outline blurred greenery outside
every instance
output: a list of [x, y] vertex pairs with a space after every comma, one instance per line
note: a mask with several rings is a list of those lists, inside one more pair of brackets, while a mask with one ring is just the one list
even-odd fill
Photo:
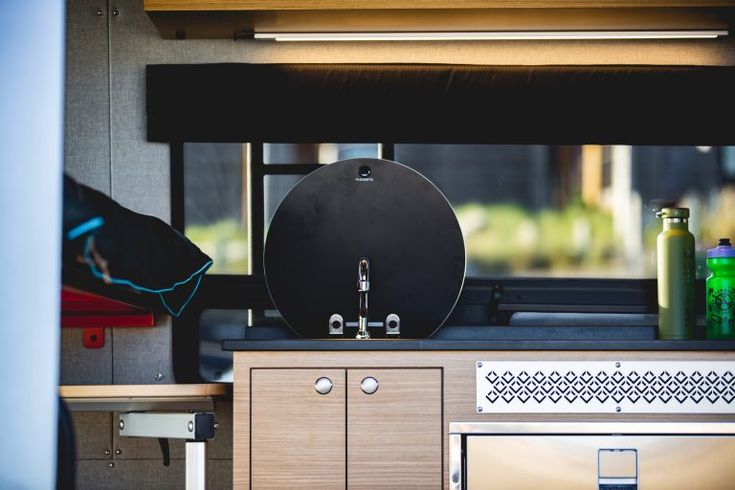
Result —
[[559, 211], [547, 209], [535, 213], [516, 205], [472, 203], [456, 207], [456, 213], [464, 236], [470, 275], [532, 275], [537, 274], [550, 275], [594, 275], [604, 268], [610, 268], [616, 248], [612, 229], [612, 218], [609, 214], [599, 210], [588, 208], [581, 204], [573, 204]]
[[214, 263], [207, 273], [214, 274], [249, 274], [249, 263], [248, 259], [249, 251], [246, 232], [241, 223], [233, 219], [224, 219], [210, 225], [187, 225], [185, 232], [186, 236], [204, 252], [212, 258]]
[[[534, 147], [452, 145], [397, 145], [407, 164], [425, 172], [443, 191], [454, 207], [464, 236], [467, 255], [467, 276], [631, 278], [654, 278], [656, 274], [656, 238], [663, 226], [647, 203], [659, 198], [691, 210], [689, 227], [696, 239], [697, 276], [702, 279], [708, 275], [705, 263], [706, 250], [716, 245], [719, 237], [735, 238], [735, 153], [714, 152], [708, 147], [657, 148], [607, 147], [552, 147], [553, 153]], [[248, 237], [243, 144], [187, 144], [186, 148], [187, 186], [187, 236], [214, 260], [211, 274], [250, 274]], [[265, 147], [272, 162], [328, 162], [351, 157], [377, 155], [377, 145], [322, 144], [304, 145], [269, 144]], [[298, 179], [279, 175], [266, 180], [266, 224], [280, 199]], [[473, 184], [447, 170], [449, 165], [462, 165]], [[513, 178], [524, 174], [529, 180]], [[512, 165], [517, 171], [506, 170]]]
[[[518, 205], [469, 203], [454, 208], [465, 240], [468, 264], [467, 272], [469, 276], [505, 275], [514, 276], [597, 277], [632, 277], [623, 257], [620, 240], [615, 237], [612, 213], [603, 209], [584, 205], [579, 198], [559, 210], [548, 209], [532, 211]], [[186, 235], [215, 261], [209, 272], [213, 274], [249, 274], [248, 241], [242, 224], [233, 219], [224, 219], [210, 225], [191, 225], [186, 227]], [[697, 277], [707, 277], [705, 262], [706, 249], [715, 245], [719, 237], [735, 237], [735, 187], [729, 186], [722, 189], [713, 201], [717, 204], [710, 209], [700, 205], [696, 229], [692, 229], [697, 239]], [[653, 219], [646, 224], [642, 232], [644, 255], [641, 259], [642, 267], [634, 277], [655, 277], [655, 260], [656, 238], [662, 227], [661, 220]], [[688, 205], [686, 200], [678, 205]]]
[[[643, 256], [638, 259], [640, 266], [633, 275], [624, 258], [621, 240], [615, 236], [612, 213], [603, 209], [584, 205], [579, 198], [574, 198], [570, 204], [558, 210], [546, 209], [535, 212], [517, 205], [472, 203], [459, 206], [455, 209], [465, 241], [468, 265], [467, 272], [469, 276], [505, 275], [517, 276], [596, 277], [656, 277], [656, 239], [663, 226], [659, 219], [649, 219], [642, 232]], [[676, 205], [692, 208], [694, 212], [690, 228], [696, 239], [697, 277], [707, 277], [706, 250], [715, 246], [719, 237], [735, 237], [735, 187], [727, 186], [699, 200], [694, 196], [689, 196]], [[642, 209], [642, 213], [654, 214], [654, 210]], [[705, 200], [714, 204], [710, 206], [704, 205]]]

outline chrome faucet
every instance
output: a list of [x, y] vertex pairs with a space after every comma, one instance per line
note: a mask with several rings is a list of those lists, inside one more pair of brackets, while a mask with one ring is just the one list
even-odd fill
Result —
[[370, 335], [368, 331], [368, 293], [370, 288], [369, 275], [369, 260], [366, 258], [360, 258], [358, 266], [358, 281], [359, 303], [358, 331], [356, 337], [358, 339], [369, 339]]

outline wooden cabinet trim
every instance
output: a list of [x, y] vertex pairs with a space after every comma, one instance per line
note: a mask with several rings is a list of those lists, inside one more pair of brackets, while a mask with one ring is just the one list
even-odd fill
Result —
[[410, 0], [401, 2], [394, 0], [376, 0], [369, 2], [356, 0], [189, 0], [144, 0], [145, 11], [259, 11], [282, 10], [331, 10], [340, 9], [351, 10], [398, 9], [460, 9], [479, 8], [484, 9], [517, 8], [529, 9], [538, 8], [609, 8], [684, 7], [735, 7], [735, 1], [728, 0], [560, 0]]

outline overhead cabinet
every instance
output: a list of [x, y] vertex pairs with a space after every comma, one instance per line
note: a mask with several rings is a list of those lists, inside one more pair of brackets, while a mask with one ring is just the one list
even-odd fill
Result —
[[164, 38], [252, 38], [254, 33], [315, 32], [405, 32], [480, 31], [595, 30], [726, 29], [735, 0], [710, 1], [700, 0], [634, 0], [562, 1], [538, 0], [532, 1], [510, 0], [384, 0], [367, 2], [356, 0], [282, 0], [266, 1], [244, 0], [220, 1], [194, 0], [181, 1], [165, 0], [144, 0], [145, 9]]

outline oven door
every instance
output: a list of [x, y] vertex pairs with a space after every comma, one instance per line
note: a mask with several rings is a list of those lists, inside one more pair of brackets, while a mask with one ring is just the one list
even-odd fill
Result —
[[735, 424], [714, 422], [696, 423], [533, 423], [486, 423], [450, 424], [450, 488], [476, 490], [552, 489], [569, 490], [673, 490], [721, 490], [735, 488]]

